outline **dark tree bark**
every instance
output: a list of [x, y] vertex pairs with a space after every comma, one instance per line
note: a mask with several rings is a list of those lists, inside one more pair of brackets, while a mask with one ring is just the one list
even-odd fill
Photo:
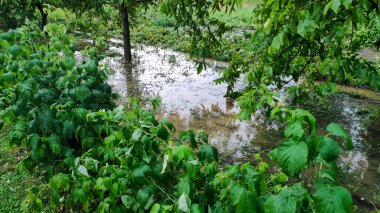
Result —
[[42, 3], [37, 3], [35, 4], [40, 13], [42, 17], [41, 22], [41, 31], [43, 31], [44, 27], [47, 23], [47, 20], [48, 14], [43, 11], [43, 7]]
[[124, 59], [126, 64], [130, 64], [132, 60], [131, 47], [130, 30], [130, 26], [128, 14], [128, 9], [125, 5], [125, 3], [122, 3], [120, 6], [120, 10], [123, 32], [124, 53]]

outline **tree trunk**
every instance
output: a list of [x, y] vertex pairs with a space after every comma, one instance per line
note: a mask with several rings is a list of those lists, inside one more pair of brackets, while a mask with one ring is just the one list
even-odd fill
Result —
[[130, 64], [132, 60], [131, 48], [130, 31], [130, 27], [128, 15], [128, 9], [125, 5], [125, 3], [122, 3], [120, 6], [120, 10], [122, 22], [123, 34], [124, 52], [124, 56], [125, 62], [126, 64]]
[[40, 13], [42, 17], [41, 21], [41, 25], [40, 27], [42, 32], [44, 30], [44, 26], [47, 24], [47, 20], [48, 14], [43, 11], [43, 5], [40, 3], [36, 3], [36, 6]]

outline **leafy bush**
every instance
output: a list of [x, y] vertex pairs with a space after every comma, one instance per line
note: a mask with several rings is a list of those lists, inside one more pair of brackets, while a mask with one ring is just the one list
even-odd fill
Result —
[[[209, 137], [203, 132], [195, 133], [191, 131], [179, 133], [179, 141], [172, 138], [175, 132], [173, 124], [166, 120], [157, 121], [153, 113], [140, 108], [138, 102], [132, 102], [135, 107], [126, 112], [121, 106], [112, 111], [88, 112], [85, 116], [90, 125], [102, 129], [102, 142], [75, 159], [69, 173], [60, 173], [51, 178], [47, 186], [51, 191], [50, 204], [48, 208], [66, 211], [81, 209], [86, 212], [142, 212], [146, 211], [155, 212], [293, 212], [301, 211], [308, 212], [316, 209], [319, 212], [351, 212], [352, 202], [349, 192], [336, 184], [336, 166], [335, 161], [339, 153], [339, 145], [329, 136], [310, 138], [297, 132], [304, 132], [297, 119], [305, 118], [313, 127], [313, 118], [307, 114], [296, 111], [300, 116], [288, 126], [285, 135], [290, 138], [270, 153], [278, 161], [283, 171], [270, 172], [269, 165], [261, 160], [260, 155], [256, 155], [257, 166], [253, 166], [252, 163], [228, 165], [222, 170], [218, 164], [218, 154], [215, 148], [207, 143]], [[307, 187], [300, 182], [292, 184], [288, 183], [288, 177], [297, 176], [312, 162], [316, 162], [319, 168], [313, 187]], [[41, 197], [35, 194], [30, 194], [27, 200], [30, 209], [43, 210]], [[350, 139], [338, 124], [330, 124], [327, 129], [331, 134]]]
[[[89, 61], [77, 64], [75, 56], [76, 43], [72, 36], [65, 35], [66, 29], [62, 26], [52, 24], [45, 26], [49, 35], [49, 39], [43, 34], [23, 28], [0, 34], [0, 45], [1, 49], [0, 60], [0, 87], [3, 91], [0, 95], [0, 117], [2, 121], [13, 124], [8, 135], [12, 144], [25, 145], [31, 149], [30, 156], [24, 160], [25, 165], [32, 169], [33, 163], [42, 161], [51, 163], [56, 159], [68, 160], [74, 157], [73, 152], [90, 146], [88, 137], [97, 137], [92, 130], [87, 128], [83, 113], [87, 110], [111, 109], [114, 105], [112, 101], [115, 96], [112, 92], [110, 86], [105, 83], [107, 76], [104, 70], [98, 68], [98, 59], [92, 57]], [[91, 143], [97, 143], [96, 139]], [[46, 42], [48, 44], [40, 44]]]

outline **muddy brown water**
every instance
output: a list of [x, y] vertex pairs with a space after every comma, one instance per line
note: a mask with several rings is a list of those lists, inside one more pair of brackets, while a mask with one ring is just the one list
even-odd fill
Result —
[[[109, 50], [115, 54], [104, 59], [103, 63], [109, 66], [111, 73], [108, 82], [120, 96], [120, 103], [125, 102], [128, 96], [138, 97], [144, 101], [157, 96], [161, 97], [161, 108], [157, 111], [158, 116], [169, 120], [174, 123], [177, 131], [194, 129], [207, 132], [209, 136], [209, 142], [217, 147], [222, 162], [230, 163], [250, 161], [253, 154], [260, 152], [265, 153], [281, 141], [282, 130], [280, 125], [268, 121], [258, 114], [253, 116], [252, 121], [241, 121], [234, 118], [238, 110], [234, 102], [228, 98], [223, 97], [226, 91], [226, 84], [217, 85], [212, 82], [219, 77], [219, 71], [228, 65], [223, 62], [209, 60], [207, 68], [198, 75], [194, 63], [186, 54], [151, 46], [138, 45], [133, 49], [134, 66], [125, 67], [122, 62], [122, 50], [120, 46], [120, 41], [114, 39]], [[333, 121], [343, 124], [352, 136], [355, 149], [348, 152], [342, 152], [339, 161], [340, 167], [343, 172], [342, 180], [355, 196], [353, 197], [371, 206], [380, 207], [380, 138], [379, 133], [380, 125], [371, 128], [376, 131], [369, 131], [366, 124], [372, 110], [380, 109], [380, 105], [342, 94], [328, 101], [330, 106], [318, 111], [311, 107], [311, 111], [316, 111], [317, 119], [322, 127]], [[241, 80], [236, 87], [243, 87], [243, 80]]]

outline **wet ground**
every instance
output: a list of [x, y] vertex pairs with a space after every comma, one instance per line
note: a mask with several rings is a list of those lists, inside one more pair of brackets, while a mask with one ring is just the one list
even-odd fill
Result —
[[[157, 112], [158, 116], [168, 119], [174, 123], [178, 131], [193, 129], [206, 131], [209, 136], [209, 142], [217, 147], [224, 163], [230, 163], [250, 160], [253, 154], [260, 152], [265, 153], [281, 141], [282, 132], [281, 127], [268, 121], [259, 115], [255, 115], [250, 122], [236, 120], [234, 115], [238, 110], [231, 99], [223, 97], [226, 91], [226, 85], [216, 85], [212, 82], [219, 77], [218, 72], [227, 64], [210, 60], [206, 69], [201, 74], [197, 74], [194, 63], [185, 54], [150, 46], [139, 45], [133, 51], [135, 63], [132, 67], [127, 68], [122, 64], [121, 49], [118, 44], [119, 40], [111, 40], [115, 45], [109, 48], [111, 52], [120, 53], [106, 58], [103, 62], [109, 65], [111, 72], [109, 82], [120, 95], [120, 102], [124, 101], [129, 96], [140, 97], [143, 101], [157, 96], [161, 97], [161, 109]], [[343, 153], [339, 163], [344, 174], [342, 178], [353, 193], [355, 198], [369, 205], [376, 205], [380, 208], [380, 131], [380, 125], [375, 118], [376, 111], [380, 109], [379, 103], [342, 94], [329, 100], [330, 106], [310, 109], [317, 115], [317, 119], [322, 127], [332, 121], [342, 123], [347, 130], [351, 133], [355, 147], [353, 151]]]

